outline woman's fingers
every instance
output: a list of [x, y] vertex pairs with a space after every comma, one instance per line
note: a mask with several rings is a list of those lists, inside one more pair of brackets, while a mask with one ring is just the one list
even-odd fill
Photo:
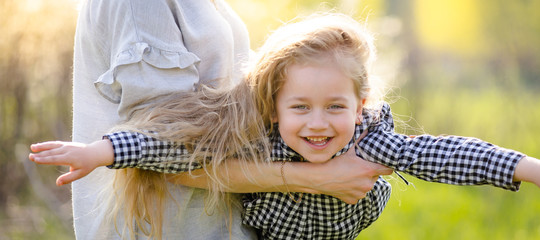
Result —
[[355, 142], [355, 145], [358, 145], [359, 141], [362, 140], [366, 135], [367, 137], [368, 131], [368, 129], [367, 129], [362, 132], [362, 133]]
[[355, 193], [353, 197], [347, 197], [339, 198], [343, 201], [348, 204], [354, 204], [358, 203], [358, 201], [364, 198], [365, 198], [366, 194], [365, 192], [361, 192], [361, 193], [356, 194]]
[[379, 165], [375, 170], [376, 175], [377, 173], [377, 179], [379, 175], [390, 175], [392, 174], [394, 170], [388, 167], [381, 165]]

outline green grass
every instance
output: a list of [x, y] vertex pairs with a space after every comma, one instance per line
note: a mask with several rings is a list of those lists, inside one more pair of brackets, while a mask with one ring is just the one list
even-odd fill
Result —
[[523, 184], [522, 189], [517, 193], [510, 192], [485, 186], [481, 187], [463, 187], [424, 182], [414, 179], [413, 181], [416, 188], [403, 186], [403, 184], [392, 181], [394, 188], [390, 202], [380, 218], [369, 228], [363, 231], [357, 239], [487, 239], [494, 240], [499, 239], [503, 240], [514, 239], [538, 239], [540, 235], [540, 192], [537, 187], [531, 184]]

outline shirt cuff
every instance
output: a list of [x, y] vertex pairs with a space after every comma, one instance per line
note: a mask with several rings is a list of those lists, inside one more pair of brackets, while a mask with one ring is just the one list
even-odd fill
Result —
[[522, 182], [517, 182], [513, 180], [514, 175], [516, 167], [519, 161], [527, 156], [519, 152], [503, 148], [499, 148], [494, 154], [492, 159], [500, 159], [499, 163], [493, 164], [491, 168], [487, 172], [487, 178], [493, 181], [494, 185], [501, 188], [512, 191], [518, 191]]
[[110, 169], [119, 169], [132, 167], [136, 167], [138, 164], [138, 160], [142, 157], [141, 155], [142, 151], [140, 142], [137, 137], [136, 133], [123, 131], [121, 132], [116, 132], [104, 135], [102, 139], [107, 139], [111, 141], [114, 151], [114, 159], [113, 164], [106, 166]]

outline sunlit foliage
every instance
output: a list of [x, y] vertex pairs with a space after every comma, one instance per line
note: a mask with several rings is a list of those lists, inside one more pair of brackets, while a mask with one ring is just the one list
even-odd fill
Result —
[[414, 11], [415, 21], [418, 31], [420, 44], [427, 49], [434, 49], [447, 51], [462, 54], [478, 54], [487, 50], [485, 45], [482, 41], [483, 36], [482, 25], [482, 16], [480, 10], [482, 5], [479, 1], [457, 0], [429, 1], [431, 0], [416, 0]]

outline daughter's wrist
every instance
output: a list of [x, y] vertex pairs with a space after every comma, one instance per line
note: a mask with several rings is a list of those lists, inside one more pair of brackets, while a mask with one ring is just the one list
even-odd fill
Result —
[[114, 151], [113, 146], [109, 139], [103, 139], [89, 144], [88, 146], [91, 150], [96, 156], [96, 158], [98, 166], [108, 166], [113, 164], [114, 162]]

